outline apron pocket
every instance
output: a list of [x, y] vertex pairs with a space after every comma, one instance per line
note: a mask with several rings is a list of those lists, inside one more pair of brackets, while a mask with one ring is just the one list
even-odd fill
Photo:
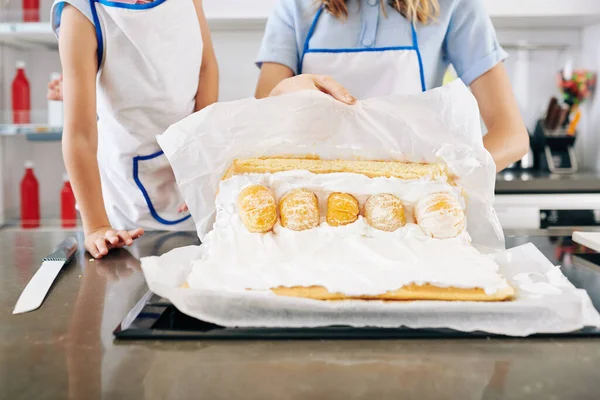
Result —
[[[153, 154], [142, 156], [137, 156], [133, 158], [133, 179], [143, 196], [152, 218], [164, 225], [175, 225], [183, 222], [191, 218], [191, 213], [181, 218], [176, 218], [178, 207], [182, 205], [184, 201], [179, 193], [173, 173], [163, 151], [159, 151]], [[164, 212], [171, 217], [163, 218], [158, 214], [157, 208], [163, 210], [174, 210]]]

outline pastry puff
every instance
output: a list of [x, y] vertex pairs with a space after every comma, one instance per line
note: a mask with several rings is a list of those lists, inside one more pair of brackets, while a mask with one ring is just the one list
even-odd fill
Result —
[[354, 222], [358, 219], [359, 211], [359, 203], [357, 199], [350, 194], [344, 193], [332, 193], [328, 198], [326, 219], [328, 224], [335, 227], [340, 226], [347, 225]]
[[364, 215], [366, 220], [369, 225], [376, 229], [383, 231], [391, 232], [395, 231], [406, 224], [404, 208], [400, 199], [393, 195], [384, 193], [371, 196], [364, 205]]
[[458, 198], [452, 193], [444, 192], [430, 194], [420, 199], [415, 208], [415, 218], [418, 224], [425, 233], [432, 237], [440, 239], [452, 238], [458, 236], [465, 228], [465, 215]]
[[279, 206], [282, 226], [295, 231], [301, 231], [311, 229], [318, 226], [320, 222], [320, 216], [317, 197], [314, 193], [306, 189], [294, 189], [287, 193], [280, 199]]
[[253, 185], [245, 188], [239, 193], [238, 200], [239, 214], [242, 221], [248, 231], [255, 233], [262, 233], [270, 231], [277, 221], [277, 212], [276, 203], [273, 195], [269, 189], [260, 185]]

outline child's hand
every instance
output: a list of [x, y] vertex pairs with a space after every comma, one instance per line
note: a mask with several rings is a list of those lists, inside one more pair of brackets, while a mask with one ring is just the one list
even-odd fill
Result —
[[61, 77], [58, 79], [51, 80], [48, 84], [48, 86], [47, 99], [53, 101], [61, 101], [63, 100], [62, 91], [62, 74]]
[[186, 203], [184, 203], [179, 207], [178, 212], [181, 213], [189, 211], [188, 207]]
[[142, 236], [144, 231], [141, 227], [133, 230], [120, 230], [118, 231], [109, 226], [105, 227], [101, 227], [86, 235], [84, 244], [86, 249], [93, 257], [98, 259], [108, 254], [109, 250], [132, 245], [134, 240]]

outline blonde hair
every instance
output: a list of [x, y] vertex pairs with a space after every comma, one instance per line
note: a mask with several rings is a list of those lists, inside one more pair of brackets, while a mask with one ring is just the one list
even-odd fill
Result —
[[[440, 9], [439, 0], [389, 0], [388, 2], [392, 7], [406, 18], [414, 22], [427, 23], [434, 20], [438, 16]], [[348, 9], [346, 4], [346, 0], [321, 0], [321, 2], [327, 11], [337, 18], [344, 19], [348, 17]], [[382, 9], [385, 11], [384, 4], [384, 0], [380, 0]]]

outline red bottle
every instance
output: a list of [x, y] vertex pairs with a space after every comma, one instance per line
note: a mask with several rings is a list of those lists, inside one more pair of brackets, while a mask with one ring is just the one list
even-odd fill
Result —
[[23, 0], [23, 22], [40, 22], [40, 11], [39, 13], [40, 5], [40, 0]]
[[38, 179], [35, 176], [33, 169], [34, 164], [30, 161], [25, 162], [25, 174], [21, 182], [21, 212], [22, 228], [36, 228], [40, 226], [40, 212], [39, 189]]
[[30, 124], [30, 85], [25, 73], [25, 62], [19, 61], [16, 66], [17, 69], [15, 77], [12, 83], [12, 99], [13, 121], [14, 124]]
[[76, 202], [71, 186], [68, 176], [65, 174], [63, 181], [64, 183], [61, 192], [61, 212], [62, 228], [71, 228], [76, 227], [77, 221]]

